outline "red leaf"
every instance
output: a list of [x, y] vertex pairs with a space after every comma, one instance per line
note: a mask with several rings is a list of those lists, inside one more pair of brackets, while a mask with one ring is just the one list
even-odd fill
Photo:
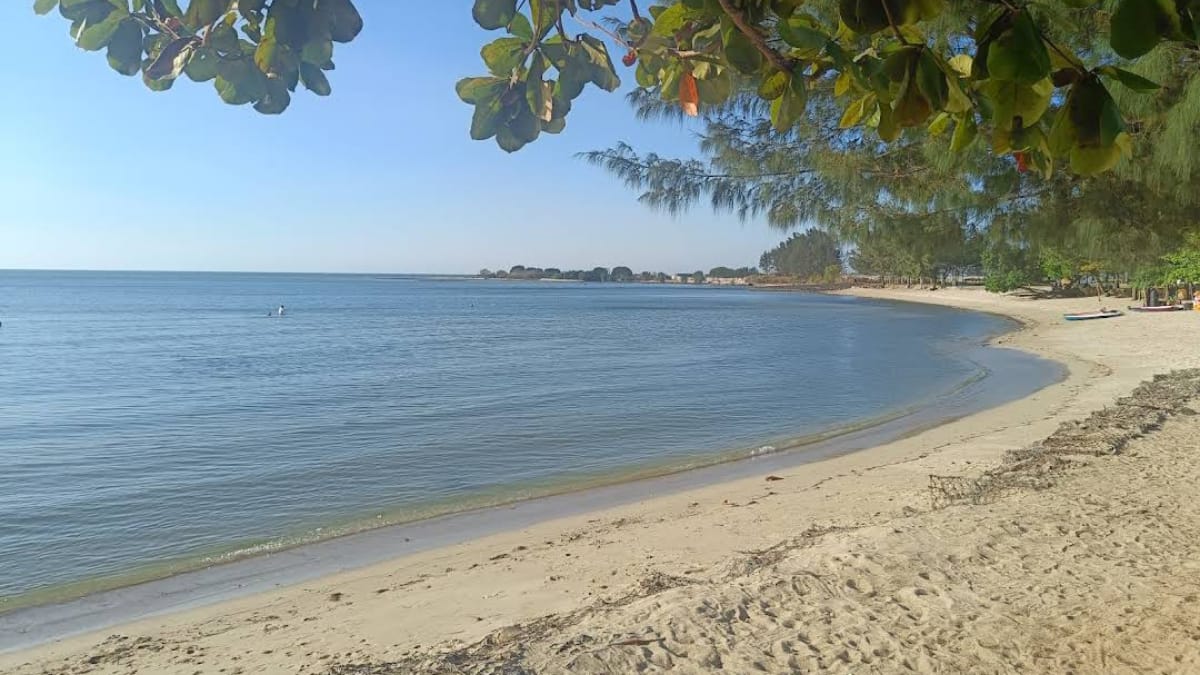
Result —
[[679, 92], [679, 97], [680, 105], [684, 113], [689, 116], [694, 117], [698, 116], [698, 111], [699, 97], [697, 85], [695, 78], [691, 72], [685, 72], [680, 79]]

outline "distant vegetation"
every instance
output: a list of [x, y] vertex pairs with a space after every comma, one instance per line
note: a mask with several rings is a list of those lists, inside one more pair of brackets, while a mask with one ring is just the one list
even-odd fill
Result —
[[749, 267], [733, 268], [721, 266], [712, 269], [707, 274], [701, 270], [669, 274], [664, 272], [643, 271], [636, 273], [626, 266], [619, 266], [612, 268], [596, 267], [590, 270], [563, 270], [552, 267], [542, 268], [516, 265], [507, 270], [482, 269], [477, 275], [482, 278], [518, 280], [558, 280], [592, 282], [636, 283], [733, 284], [748, 284], [750, 279], [760, 273], [756, 268]]

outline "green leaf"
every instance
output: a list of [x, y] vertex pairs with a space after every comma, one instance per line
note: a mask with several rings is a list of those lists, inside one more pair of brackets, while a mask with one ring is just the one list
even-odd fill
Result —
[[475, 140], [484, 140], [494, 137], [504, 120], [502, 116], [503, 110], [499, 97], [481, 101], [477, 104], [473, 115], [470, 133], [471, 138]]
[[651, 31], [651, 35], [662, 37], [672, 37], [690, 22], [705, 19], [710, 19], [714, 16], [704, 9], [694, 8], [682, 3], [669, 6], [656, 16]]
[[349, 42], [356, 38], [363, 30], [364, 24], [362, 17], [351, 0], [322, 0], [321, 7], [328, 12], [331, 18], [330, 31], [330, 37], [334, 42], [343, 43]]
[[1042, 80], [1050, 74], [1052, 64], [1048, 51], [1042, 38], [1028, 11], [1017, 14], [1008, 30], [1004, 31], [989, 47], [986, 60], [989, 76], [994, 79], [1016, 81], [1029, 84]]
[[1138, 92], [1145, 92], [1154, 91], [1160, 89], [1160, 85], [1141, 76], [1126, 70], [1112, 66], [1108, 66], [1097, 69], [1097, 72], [1108, 77], [1114, 78], [1122, 84], [1131, 89]]
[[216, 89], [222, 100], [232, 105], [241, 105], [257, 101], [267, 94], [267, 78], [254, 64], [250, 59], [240, 59], [236, 60], [222, 60], [218, 66], [218, 75], [214, 82]]
[[608, 53], [607, 48], [603, 42], [592, 36], [585, 34], [580, 36], [580, 42], [587, 60], [591, 65], [590, 79], [593, 84], [606, 91], [615, 91], [620, 85], [620, 80], [616, 73], [615, 68]]
[[769, 101], [777, 99], [784, 94], [790, 81], [790, 75], [782, 71], [775, 71], [769, 76], [764, 78], [760, 84], [757, 93], [762, 98]]
[[949, 126], [951, 119], [950, 114], [942, 112], [935, 116], [933, 120], [930, 123], [928, 129], [931, 135], [936, 136], [940, 135], [945, 132]]
[[496, 98], [508, 88], [508, 80], [494, 77], [478, 77], [474, 78], [466, 78], [459, 81], [456, 86], [456, 91], [461, 100], [470, 104], [475, 104]]
[[786, 21], [781, 21], [777, 24], [780, 37], [784, 42], [793, 47], [810, 50], [818, 50], [823, 49], [830, 39], [816, 19], [810, 15], [803, 13], [791, 15]]
[[331, 40], [322, 38], [318, 38], [305, 43], [300, 57], [302, 61], [319, 66], [327, 63], [332, 60], [333, 50], [333, 45]]
[[932, 110], [941, 111], [946, 107], [949, 96], [949, 87], [945, 73], [941, 69], [931, 51], [927, 49], [922, 51], [918, 61], [915, 75], [918, 88], [928, 101]]
[[299, 67], [300, 80], [308, 90], [319, 96], [329, 96], [331, 93], [331, 87], [325, 74], [319, 67], [311, 64], [302, 62]]
[[291, 100], [291, 95], [285, 83], [279, 79], [267, 79], [265, 86], [265, 93], [254, 104], [254, 109], [261, 114], [274, 115], [281, 114], [289, 107]]
[[859, 124], [865, 116], [867, 111], [875, 109], [876, 101], [876, 94], [870, 93], [849, 104], [839, 120], [839, 128], [844, 129], [849, 129]]
[[1009, 130], [1017, 127], [1016, 120], [1020, 119], [1020, 127], [1031, 127], [1044, 115], [1050, 104], [1053, 91], [1053, 82], [1048, 78], [1032, 85], [1027, 85], [1014, 81], [987, 80], [979, 87], [992, 105], [992, 121], [997, 127]]
[[87, 24], [77, 37], [76, 43], [78, 47], [88, 51], [97, 51], [107, 46], [109, 42], [128, 15], [124, 9], [113, 9], [101, 22]]
[[758, 70], [762, 62], [762, 55], [746, 36], [731, 21], [723, 22], [722, 31], [722, 39], [726, 58], [733, 67], [744, 73], [753, 73]]
[[533, 41], [533, 30], [530, 22], [523, 14], [517, 13], [507, 27], [510, 34], [528, 41]]
[[240, 53], [240, 41], [236, 31], [229, 25], [222, 23], [217, 26], [209, 36], [207, 42], [211, 46], [220, 52], [227, 55]]
[[184, 23], [193, 30], [198, 30], [214, 23], [229, 10], [231, 0], [190, 0], [187, 10], [183, 18]]
[[131, 76], [137, 74], [141, 68], [141, 62], [143, 51], [143, 34], [140, 24], [132, 18], [126, 18], [117, 29], [108, 43], [107, 58], [110, 67], [117, 72], [127, 76]]
[[776, 131], [782, 133], [787, 132], [802, 118], [807, 102], [807, 86], [803, 76], [795, 75], [789, 79], [788, 86], [784, 93], [771, 103], [771, 121]]
[[956, 153], [960, 152], [966, 148], [974, 141], [978, 134], [977, 123], [973, 114], [969, 114], [958, 120], [951, 141], [951, 150]]
[[1172, 31], [1167, 27], [1173, 23], [1177, 33], [1180, 20], [1173, 2], [1169, 0], [1121, 0], [1110, 18], [1110, 39], [1112, 48], [1121, 56], [1128, 59], [1138, 58], [1152, 50], [1166, 33]]
[[1076, 142], [1076, 134], [1075, 129], [1067, 110], [1069, 103], [1069, 98], [1068, 103], [1058, 112], [1048, 138], [1048, 145], [1051, 152], [1055, 155], [1060, 156], [1068, 153], [1070, 149]]
[[1101, 109], [1100, 122], [1100, 137], [1101, 145], [1106, 146], [1112, 145], [1116, 139], [1125, 129], [1125, 125], [1120, 112], [1115, 102], [1110, 97], [1103, 105]]
[[34, 6], [35, 12], [40, 15], [44, 15], [48, 13], [58, 6], [58, 0], [36, 0]]
[[217, 66], [219, 62], [219, 56], [210, 48], [203, 48], [196, 51], [184, 70], [189, 79], [195, 82], [207, 82], [217, 77]]
[[334, 90], [329, 84], [329, 78], [325, 76], [325, 72], [318, 67], [311, 64], [300, 63], [300, 82], [304, 83], [306, 89], [312, 92], [318, 96], [329, 96]]
[[508, 25], [513, 19], [516, 13], [517, 0], [475, 0], [472, 12], [473, 17], [477, 24], [487, 30], [498, 29]]
[[497, 76], [510, 76], [513, 70], [523, 63], [526, 57], [526, 41], [516, 37], [504, 37], [496, 40], [484, 46], [481, 51], [481, 55], [490, 72]]
[[539, 41], [546, 36], [555, 25], [560, 17], [562, 10], [558, 0], [528, 0], [533, 23], [534, 41]]

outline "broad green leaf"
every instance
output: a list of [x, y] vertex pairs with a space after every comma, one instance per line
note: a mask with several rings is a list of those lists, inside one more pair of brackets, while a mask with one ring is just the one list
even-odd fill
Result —
[[859, 124], [863, 119], [868, 110], [873, 110], [876, 102], [876, 96], [872, 92], [850, 103], [845, 110], [839, 121], [839, 128], [844, 129], [849, 129]]
[[499, 97], [479, 101], [473, 115], [470, 133], [470, 137], [475, 140], [485, 140], [495, 136], [502, 123], [507, 120], [502, 116], [504, 111]]
[[332, 20], [330, 27], [330, 38], [334, 41], [340, 43], [348, 43], [355, 39], [361, 32], [364, 26], [363, 20], [352, 0], [322, 0], [321, 7], [328, 12]]
[[728, 100], [733, 90], [733, 82], [728, 69], [723, 68], [706, 78], [697, 82], [700, 101], [708, 105], [719, 105]]
[[456, 91], [461, 100], [470, 104], [476, 104], [483, 101], [495, 99], [508, 88], [508, 80], [494, 77], [477, 77], [475, 78], [465, 78], [459, 81], [456, 86]]
[[1102, 105], [1100, 120], [1100, 139], [1101, 145], [1107, 146], [1113, 144], [1118, 136], [1125, 131], [1125, 125], [1120, 112], [1115, 102], [1110, 98]]
[[[1071, 168], [1075, 173], [1085, 176], [1097, 175], [1115, 167], [1122, 155], [1122, 147], [1114, 140], [1113, 144], [1105, 146], [1083, 146], [1077, 145], [1072, 148], [1070, 155]], [[1123, 134], [1124, 138], [1129, 138]]]
[[193, 82], [206, 82], [216, 78], [219, 58], [215, 52], [209, 48], [198, 49], [185, 68], [184, 72]]
[[497, 76], [509, 76], [513, 70], [524, 62], [526, 55], [526, 49], [527, 43], [523, 39], [515, 37], [505, 37], [496, 40], [484, 46], [481, 51], [481, 55], [490, 72]]
[[794, 75], [789, 80], [787, 88], [783, 94], [771, 103], [771, 120], [775, 130], [781, 133], [787, 132], [802, 118], [807, 102], [807, 86], [803, 77], [799, 75]]
[[267, 78], [254, 64], [251, 59], [221, 60], [218, 65], [218, 75], [214, 82], [215, 87], [222, 100], [232, 105], [241, 105], [257, 101], [267, 94]]
[[1177, 39], [1183, 36], [1179, 14], [1172, 0], [1121, 0], [1110, 18], [1111, 46], [1122, 57], [1130, 59], [1138, 58], [1152, 50], [1163, 37]]
[[854, 79], [851, 73], [847, 71], [843, 71], [839, 75], [834, 84], [834, 97], [840, 97], [848, 93], [852, 86]]
[[931, 135], [938, 136], [945, 132], [949, 126], [951, 119], [950, 115], [944, 111], [935, 116], [933, 120], [930, 123], [928, 129]]
[[1108, 77], [1112, 77], [1127, 87], [1138, 92], [1145, 92], [1154, 91], [1160, 89], [1161, 85], [1129, 71], [1112, 66], [1108, 66], [1097, 69], [1097, 72]]
[[278, 79], [267, 79], [265, 85], [265, 90], [263, 94], [254, 104], [254, 109], [261, 114], [274, 115], [281, 114], [289, 107], [291, 100], [291, 95], [285, 83]]
[[993, 112], [993, 122], [996, 126], [1007, 130], [1016, 127], [1031, 127], [1044, 115], [1050, 104], [1053, 91], [1053, 83], [1047, 78], [1032, 85], [1027, 85], [1014, 81], [988, 80], [979, 87], [991, 103]]
[[143, 33], [140, 25], [136, 20], [126, 17], [108, 42], [107, 59], [110, 67], [117, 72], [127, 76], [131, 76], [137, 74], [141, 68], [141, 62], [143, 50]]
[[965, 54], [959, 54], [952, 57], [948, 60], [948, 64], [953, 71], [960, 77], [965, 78], [971, 77], [972, 67], [974, 59], [969, 55]]
[[615, 91], [620, 85], [620, 80], [617, 75], [606, 46], [602, 41], [592, 36], [585, 34], [580, 37], [580, 42], [587, 60], [591, 65], [590, 79], [593, 84], [606, 91]]
[[1051, 60], [1044, 42], [1029, 12], [1020, 12], [1012, 21], [1012, 25], [990, 44], [987, 56], [987, 68], [990, 78], [1000, 80], [1008, 80], [1031, 84], [1047, 77], [1051, 70]]
[[782, 71], [775, 71], [770, 76], [763, 78], [758, 88], [758, 95], [765, 100], [771, 101], [776, 99], [783, 95], [787, 88], [791, 78], [789, 74]]
[[927, 49], [922, 51], [915, 72], [918, 88], [927, 100], [932, 110], [939, 111], [946, 107], [949, 95], [949, 87], [945, 74], [941, 69], [932, 53]]
[[302, 62], [299, 67], [300, 80], [308, 90], [319, 96], [329, 96], [332, 90], [327, 78], [324, 73], [320, 68], [309, 63]]
[[59, 5], [58, 0], [36, 0], [34, 6], [35, 12], [40, 15], [45, 15], [54, 9]]
[[974, 141], [978, 134], [978, 129], [974, 114], [969, 114], [957, 120], [951, 143], [951, 150], [956, 153], [963, 151], [966, 148]]
[[825, 32], [816, 18], [804, 13], [791, 15], [787, 20], [778, 22], [778, 29], [780, 37], [784, 42], [793, 47], [808, 50], [822, 50], [831, 38]]
[[531, 23], [523, 14], [517, 13], [507, 27], [509, 33], [528, 42], [533, 40], [533, 31]]
[[207, 27], [217, 21], [229, 10], [232, 0], [190, 0], [183, 19], [185, 24], [194, 31]]
[[77, 46], [88, 51], [96, 51], [105, 48], [129, 14], [123, 9], [113, 9], [103, 21], [88, 25], [81, 31], [76, 40]]
[[722, 39], [726, 58], [732, 66], [743, 73], [752, 73], [758, 70], [762, 63], [762, 55], [746, 36], [731, 21], [723, 22], [722, 33]]
[[515, 18], [517, 0], [475, 0], [472, 12], [473, 17], [477, 24], [488, 30], [498, 29], [508, 25]]
[[701, 9], [690, 7], [682, 3], [665, 8], [654, 20], [651, 34], [662, 37], [672, 37], [689, 22], [701, 19], [711, 19], [714, 15]]

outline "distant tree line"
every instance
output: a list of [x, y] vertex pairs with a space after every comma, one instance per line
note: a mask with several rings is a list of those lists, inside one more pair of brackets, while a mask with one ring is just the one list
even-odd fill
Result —
[[662, 272], [643, 271], [636, 273], [628, 266], [618, 266], [610, 269], [603, 267], [596, 267], [590, 270], [563, 270], [551, 267], [544, 268], [516, 265], [507, 270], [493, 270], [485, 268], [478, 273], [478, 277], [490, 279], [531, 280], [568, 280], [572, 281], [628, 283], [636, 282], [647, 283], [666, 283], [670, 282], [700, 284], [705, 283], [711, 279], [734, 280], [746, 280], [760, 273], [755, 267], [744, 267], [734, 268], [723, 266], [715, 267], [707, 274], [701, 270], [683, 273], [669, 274]]

